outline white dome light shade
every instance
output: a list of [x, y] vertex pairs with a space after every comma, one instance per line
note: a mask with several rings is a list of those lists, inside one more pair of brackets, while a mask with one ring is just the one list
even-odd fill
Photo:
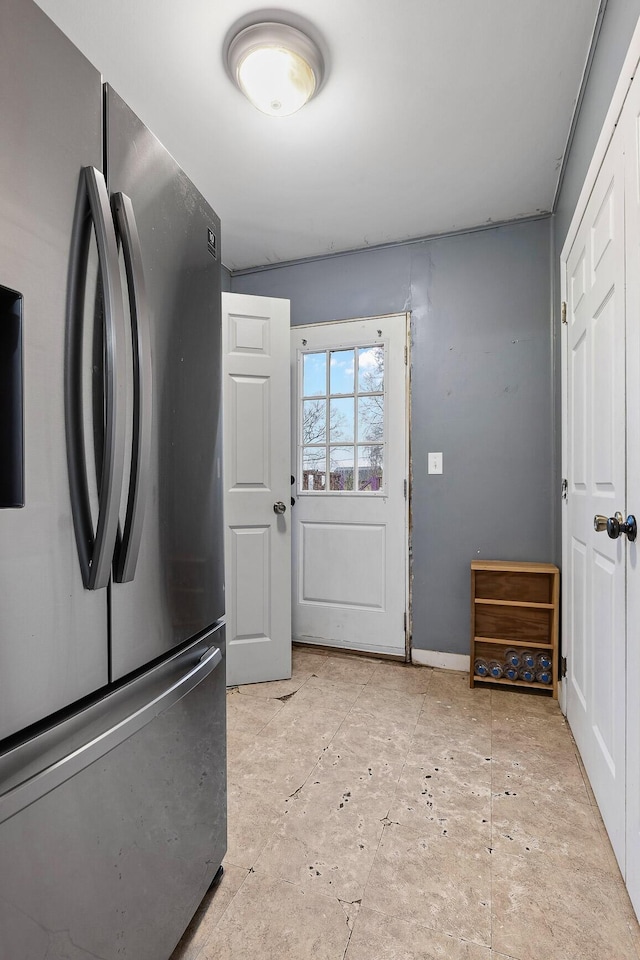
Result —
[[288, 116], [300, 109], [314, 94], [321, 84], [323, 75], [323, 61], [319, 49], [307, 36], [297, 29], [281, 23], [261, 23], [245, 28], [231, 41], [227, 56], [231, 76], [251, 103], [264, 113], [271, 116]]
[[316, 82], [313, 72], [305, 60], [289, 50], [282, 48], [272, 47], [257, 49], [249, 53], [240, 63], [238, 69], [238, 83], [247, 97], [259, 110], [271, 116], [287, 116], [297, 111], [308, 101], [315, 91]]

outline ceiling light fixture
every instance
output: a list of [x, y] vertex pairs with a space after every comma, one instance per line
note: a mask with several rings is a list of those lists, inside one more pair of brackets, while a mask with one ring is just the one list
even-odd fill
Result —
[[243, 29], [231, 40], [226, 53], [227, 64], [231, 77], [250, 102], [261, 111], [270, 116], [288, 116], [299, 110], [318, 90], [324, 77], [324, 61], [319, 48], [305, 33], [287, 24], [275, 22], [265, 22], [251, 25]]

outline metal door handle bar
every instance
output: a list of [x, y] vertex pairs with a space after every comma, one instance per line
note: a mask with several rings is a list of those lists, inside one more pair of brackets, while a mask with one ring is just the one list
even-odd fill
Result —
[[143, 527], [150, 466], [152, 412], [152, 370], [150, 328], [150, 314], [143, 267], [141, 246], [132, 203], [128, 196], [120, 192], [114, 195], [113, 203], [124, 259], [129, 294], [134, 373], [133, 380], [134, 405], [133, 410], [133, 431], [130, 480], [125, 521], [121, 535], [117, 539], [114, 577], [117, 582], [131, 581], [135, 574]]
[[[125, 438], [124, 319], [116, 237], [104, 176], [93, 167], [86, 167], [81, 172], [73, 226], [67, 307], [65, 361], [65, 417], [67, 440], [67, 455], [72, 511], [81, 572], [85, 587], [92, 590], [106, 587], [109, 580], [118, 522], [118, 511], [124, 471], [124, 442]], [[82, 348], [83, 310], [90, 236], [93, 223], [98, 251], [104, 306], [104, 443], [99, 490], [99, 512], [94, 535], [90, 509], [86, 461], [83, 438], [82, 397]]]
[[192, 661], [185, 673], [165, 690], [128, 716], [59, 760], [41, 770], [0, 797], [0, 823], [5, 821], [69, 779], [127, 739], [190, 692], [222, 662], [222, 654], [218, 647], [212, 646], [194, 666]]

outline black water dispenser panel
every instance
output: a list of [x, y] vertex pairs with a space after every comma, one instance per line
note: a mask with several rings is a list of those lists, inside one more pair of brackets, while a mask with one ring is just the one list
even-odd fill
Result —
[[18, 293], [0, 285], [0, 508], [24, 507], [24, 395], [23, 372], [23, 297]]

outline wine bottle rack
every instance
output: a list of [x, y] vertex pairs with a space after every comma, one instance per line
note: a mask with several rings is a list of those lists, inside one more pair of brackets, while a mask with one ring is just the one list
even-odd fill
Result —
[[[531, 689], [544, 690], [557, 699], [558, 666], [559, 570], [555, 565], [546, 563], [476, 560], [471, 562], [471, 622], [470, 685], [483, 684], [498, 684], [524, 690]], [[550, 682], [540, 682], [502, 677], [476, 675], [474, 665], [477, 659], [502, 663], [508, 649], [536, 654], [547, 654], [551, 663], [545, 674]]]

